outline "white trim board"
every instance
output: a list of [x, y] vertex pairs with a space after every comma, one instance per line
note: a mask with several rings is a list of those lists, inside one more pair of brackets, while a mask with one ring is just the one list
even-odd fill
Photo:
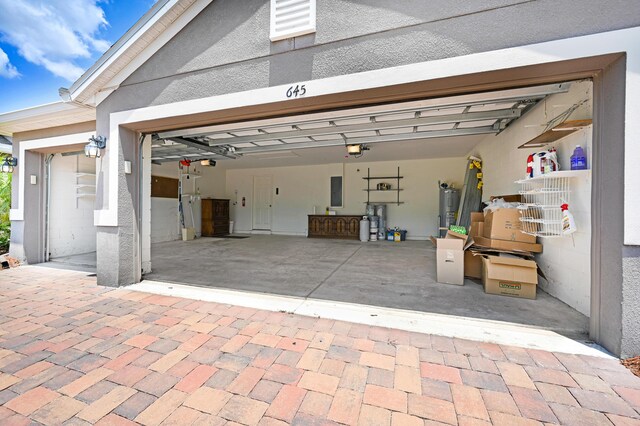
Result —
[[75, 145], [81, 143], [87, 143], [90, 137], [95, 135], [95, 131], [74, 134], [26, 141], [19, 142], [18, 169], [18, 208], [10, 210], [10, 221], [24, 221], [25, 197], [25, 168], [23, 163], [26, 157], [25, 152], [29, 150], [35, 150], [44, 148], [59, 147], [71, 145]]
[[[640, 168], [634, 167], [633, 161], [640, 156], [640, 121], [635, 119], [640, 115], [640, 74], [635, 70], [640, 69], [640, 27], [626, 29], [462, 56], [371, 71], [303, 82], [307, 88], [307, 98], [333, 94], [450, 77], [582, 58], [607, 54], [625, 52], [627, 56], [625, 126], [625, 182], [640, 182]], [[228, 109], [286, 101], [286, 91], [290, 84], [242, 92], [111, 113], [110, 118], [111, 127], [109, 137], [111, 148], [119, 145], [119, 126], [127, 124], [134, 128], [138, 122], [217, 111]], [[624, 244], [640, 245], [640, 227], [634, 225], [640, 222], [640, 199], [635, 185], [625, 185], [625, 203]], [[95, 226], [118, 226], [117, 213], [118, 189], [117, 185], [118, 159], [116, 155], [109, 162], [108, 209], [97, 211], [95, 217]]]
[[558, 352], [613, 358], [602, 349], [596, 346], [587, 345], [560, 335], [552, 331], [512, 323], [388, 308], [350, 303], [248, 292], [214, 288], [205, 288], [157, 281], [145, 280], [140, 283], [125, 287], [128, 290], [246, 307], [277, 312], [282, 311], [294, 314], [342, 321], [441, 336]]

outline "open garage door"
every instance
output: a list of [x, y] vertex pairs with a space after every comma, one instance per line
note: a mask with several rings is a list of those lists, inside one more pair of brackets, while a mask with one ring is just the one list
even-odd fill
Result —
[[[464, 187], [469, 157], [482, 159], [483, 201], [495, 196], [516, 195], [523, 188], [515, 182], [525, 177], [528, 154], [555, 147], [562, 169], [569, 169], [574, 148], [581, 144], [590, 153], [592, 84], [586, 80], [481, 93], [318, 112], [305, 114], [157, 132], [151, 138], [152, 175], [172, 178], [185, 194], [180, 207], [179, 195], [173, 199], [172, 214], [156, 208], [160, 201], [151, 199], [151, 229], [175, 229], [183, 211], [188, 226], [193, 208], [204, 214], [203, 203], [226, 203], [235, 232], [226, 229], [216, 237], [182, 241], [179, 236], [151, 245], [151, 272], [145, 279], [286, 296], [344, 302], [515, 323], [553, 330], [580, 339], [587, 339], [590, 298], [590, 218], [591, 186], [588, 172], [572, 183], [572, 208], [581, 227], [573, 238], [537, 238], [542, 250], [534, 256], [545, 278], [540, 277], [536, 300], [486, 294], [479, 276], [465, 279], [463, 287], [437, 282], [436, 250], [428, 239], [439, 232], [439, 193], [442, 183], [459, 190]], [[325, 215], [356, 220], [367, 214], [367, 205], [384, 206], [386, 227], [407, 231], [405, 242], [349, 240], [348, 232], [328, 238], [310, 238], [311, 217]], [[255, 182], [263, 176], [272, 182], [272, 226], [268, 232], [255, 227]], [[566, 134], [550, 134], [548, 140], [535, 148], [517, 148], [565, 121], [579, 118], [588, 123]], [[337, 206], [331, 201], [332, 182], [340, 182], [343, 204]], [[349, 155], [350, 147], [358, 147], [357, 155]]]

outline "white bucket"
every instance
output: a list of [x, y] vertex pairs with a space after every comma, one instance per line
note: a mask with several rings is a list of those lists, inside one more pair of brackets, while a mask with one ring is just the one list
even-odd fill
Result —
[[229, 221], [229, 234], [233, 234], [234, 225], [234, 221]]

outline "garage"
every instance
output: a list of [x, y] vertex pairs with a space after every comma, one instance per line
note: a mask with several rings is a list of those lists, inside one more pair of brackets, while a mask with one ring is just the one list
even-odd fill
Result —
[[[580, 340], [588, 339], [591, 284], [591, 187], [590, 170], [571, 171], [571, 156], [579, 144], [591, 165], [592, 81], [582, 80], [559, 83], [402, 102], [154, 132], [147, 136], [151, 167], [150, 227], [151, 269], [143, 279], [290, 297], [335, 301], [520, 324], [552, 330]], [[555, 149], [560, 170], [570, 177], [553, 180], [554, 173], [545, 175], [552, 186], [560, 182], [578, 230], [570, 236], [561, 236], [559, 217], [550, 217], [528, 230], [540, 246], [540, 253], [527, 253], [540, 269], [535, 300], [484, 293], [481, 276], [465, 278], [462, 286], [438, 282], [436, 249], [429, 238], [443, 233], [447, 209], [440, 210], [440, 193], [446, 185], [459, 196], [469, 185], [482, 190], [466, 192], [467, 203], [463, 208], [449, 207], [453, 220], [468, 230], [471, 224], [470, 211], [481, 211], [480, 200], [529, 192], [525, 179], [528, 155]], [[335, 223], [358, 220], [376, 210], [385, 212], [374, 240], [360, 241], [359, 230]], [[389, 241], [387, 229], [406, 231], [406, 241]], [[221, 204], [228, 214], [211, 219], [209, 205]], [[196, 239], [183, 241], [182, 229], [192, 229]], [[552, 129], [567, 123], [580, 123], [564, 131]], [[466, 173], [474, 158], [481, 166]]]
[[[387, 308], [398, 318], [410, 312], [443, 316], [442, 325], [463, 318], [546, 329], [597, 342], [616, 354], [635, 354], [640, 343], [636, 314], [640, 301], [637, 283], [639, 247], [637, 180], [638, 83], [637, 19], [617, 7], [602, 12], [607, 18], [588, 12], [550, 16], [544, 6], [525, 2], [492, 8], [482, 3], [441, 9], [426, 3], [411, 9], [379, 4], [330, 6], [306, 2], [310, 18], [303, 32], [287, 27], [278, 34], [274, 2], [257, 2], [247, 9], [225, 1], [162, 0], [75, 82], [59, 91], [60, 102], [0, 115], [0, 133], [12, 136], [16, 165], [11, 212], [11, 256], [33, 265], [48, 259], [45, 178], [46, 155], [89, 144], [95, 158], [95, 192], [93, 207], [97, 285], [117, 287], [152, 282], [257, 297], [267, 296], [320, 301], [365, 313]], [[534, 300], [485, 293], [481, 278], [486, 256], [510, 259], [488, 264], [519, 266], [537, 292]], [[481, 265], [459, 285], [439, 283], [438, 253], [445, 251], [451, 267], [460, 256]], [[377, 226], [376, 241], [360, 241], [360, 219]], [[461, 203], [441, 210], [440, 194], [446, 190]], [[568, 236], [561, 229], [562, 204], [569, 204]], [[73, 193], [81, 183], [74, 178], [54, 191]], [[353, 25], [354, 15], [373, 23], [389, 22], [389, 27]], [[496, 235], [494, 229], [511, 229], [517, 225], [529, 227], [524, 232]], [[435, 247], [430, 239], [445, 231], [452, 240]], [[496, 221], [498, 208], [519, 214]], [[585, 170], [571, 170], [572, 157], [587, 166]], [[59, 242], [67, 245], [73, 233], [64, 232]], [[529, 244], [525, 250], [513, 254], [514, 244]], [[498, 199], [484, 215], [483, 207], [494, 198]], [[72, 173], [93, 173], [77, 166]], [[449, 234], [452, 219], [459, 227]]]

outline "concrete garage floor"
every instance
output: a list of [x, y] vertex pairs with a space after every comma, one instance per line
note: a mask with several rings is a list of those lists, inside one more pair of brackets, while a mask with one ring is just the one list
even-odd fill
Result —
[[145, 275], [145, 279], [203, 286], [353, 303], [510, 322], [546, 328], [576, 339], [587, 339], [588, 318], [540, 289], [536, 301], [484, 294], [480, 281], [466, 279], [464, 287], [436, 283], [435, 248], [427, 241], [409, 241], [401, 243], [349, 241], [280, 236], [253, 235], [245, 239], [201, 238], [190, 242], [177, 241], [153, 244], [151, 250], [153, 273]]

